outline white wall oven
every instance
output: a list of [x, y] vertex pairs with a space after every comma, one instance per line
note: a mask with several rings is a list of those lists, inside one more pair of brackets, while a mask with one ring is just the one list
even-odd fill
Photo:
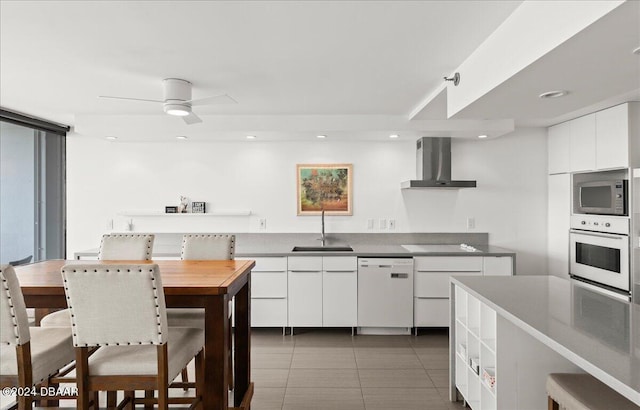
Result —
[[573, 278], [582, 280], [604, 288], [628, 295], [630, 291], [629, 226], [629, 220], [625, 218], [585, 215], [575, 215], [571, 217], [570, 244], [570, 274]]

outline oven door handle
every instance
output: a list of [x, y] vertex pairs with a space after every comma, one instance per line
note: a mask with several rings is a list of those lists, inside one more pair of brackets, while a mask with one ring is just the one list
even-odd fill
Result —
[[571, 229], [570, 232], [571, 233], [588, 236], [600, 237], [610, 239], [614, 239], [621, 240], [627, 235], [624, 235], [608, 234], [604, 233], [590, 232], [579, 230]]

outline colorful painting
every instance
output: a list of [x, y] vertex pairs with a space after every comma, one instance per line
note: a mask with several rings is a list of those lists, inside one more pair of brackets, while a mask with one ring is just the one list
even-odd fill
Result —
[[297, 215], [320, 214], [323, 209], [328, 215], [352, 215], [352, 164], [297, 164]]

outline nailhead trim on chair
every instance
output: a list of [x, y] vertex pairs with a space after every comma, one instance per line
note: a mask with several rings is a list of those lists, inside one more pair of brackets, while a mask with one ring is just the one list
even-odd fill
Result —
[[147, 247], [146, 256], [145, 260], [151, 260], [152, 252], [152, 242], [153, 234], [105, 234], [102, 236], [98, 258], [98, 259], [102, 259], [101, 256], [105, 238], [146, 238], [147, 243]]
[[[162, 328], [160, 318], [160, 308], [158, 302], [159, 297], [153, 274], [153, 269], [149, 269], [150, 278], [153, 283], [153, 287], [157, 321], [159, 341], [159, 345], [166, 343], [162, 337]], [[73, 313], [73, 307], [70, 302], [70, 298], [66, 296], [68, 307], [70, 311], [72, 326], [76, 328], [75, 317]], [[135, 344], [142, 345], [155, 345], [154, 341], [145, 342], [140, 341], [136, 342], [126, 342], [127, 345]], [[113, 344], [105, 343], [101, 343], [100, 346], [119, 346], [125, 344], [117, 343]], [[65, 293], [68, 294], [67, 280], [63, 278]], [[77, 335], [74, 328], [73, 336], [74, 336], [74, 346], [76, 347], [80, 346], [75, 341]], [[138, 272], [142, 273], [144, 271], [139, 267]], [[88, 272], [88, 270], [84, 268], [83, 272]], [[98, 273], [98, 270], [94, 268], [94, 272]], [[78, 271], [74, 269], [72, 270], [74, 273]], [[121, 270], [117, 268], [117, 272], [121, 272]], [[127, 272], [131, 272], [131, 269], [127, 269]], [[84, 347], [88, 347], [88, 344], [84, 344]], [[61, 272], [65, 272], [64, 268]], [[108, 268], [105, 272], [109, 272]]]
[[[15, 345], [20, 345], [20, 341], [18, 329], [18, 324], [16, 318], [15, 309], [12, 300], [9, 288], [6, 280], [2, 271], [0, 269], [0, 273], [2, 273], [2, 284], [3, 290], [7, 295], [8, 300], [10, 308], [10, 314], [12, 319], [14, 330], [15, 341]], [[6, 345], [11, 345], [11, 343], [7, 342]]]
[[185, 239], [193, 237], [196, 238], [200, 237], [207, 238], [230, 238], [230, 259], [234, 259], [235, 249], [235, 235], [231, 234], [184, 234], [183, 237], [181, 249], [181, 259], [184, 259], [185, 245]]

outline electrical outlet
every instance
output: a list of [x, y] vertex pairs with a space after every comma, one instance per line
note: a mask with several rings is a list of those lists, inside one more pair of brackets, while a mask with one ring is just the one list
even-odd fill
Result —
[[389, 230], [395, 230], [396, 226], [396, 220], [394, 219], [389, 219], [389, 223], [388, 224]]
[[474, 217], [471, 217], [467, 218], [467, 229], [475, 229], [476, 225], [475, 223], [475, 219]]
[[259, 219], [259, 229], [262, 230], [266, 230], [266, 218], [263, 218]]
[[387, 220], [383, 218], [379, 220], [379, 228], [380, 230], [384, 230], [387, 229]]
[[108, 219], [106, 225], [106, 229], [109, 230], [113, 230], [113, 219]]
[[367, 229], [369, 230], [373, 230], [374, 228], [374, 219], [368, 219], [367, 222]]

